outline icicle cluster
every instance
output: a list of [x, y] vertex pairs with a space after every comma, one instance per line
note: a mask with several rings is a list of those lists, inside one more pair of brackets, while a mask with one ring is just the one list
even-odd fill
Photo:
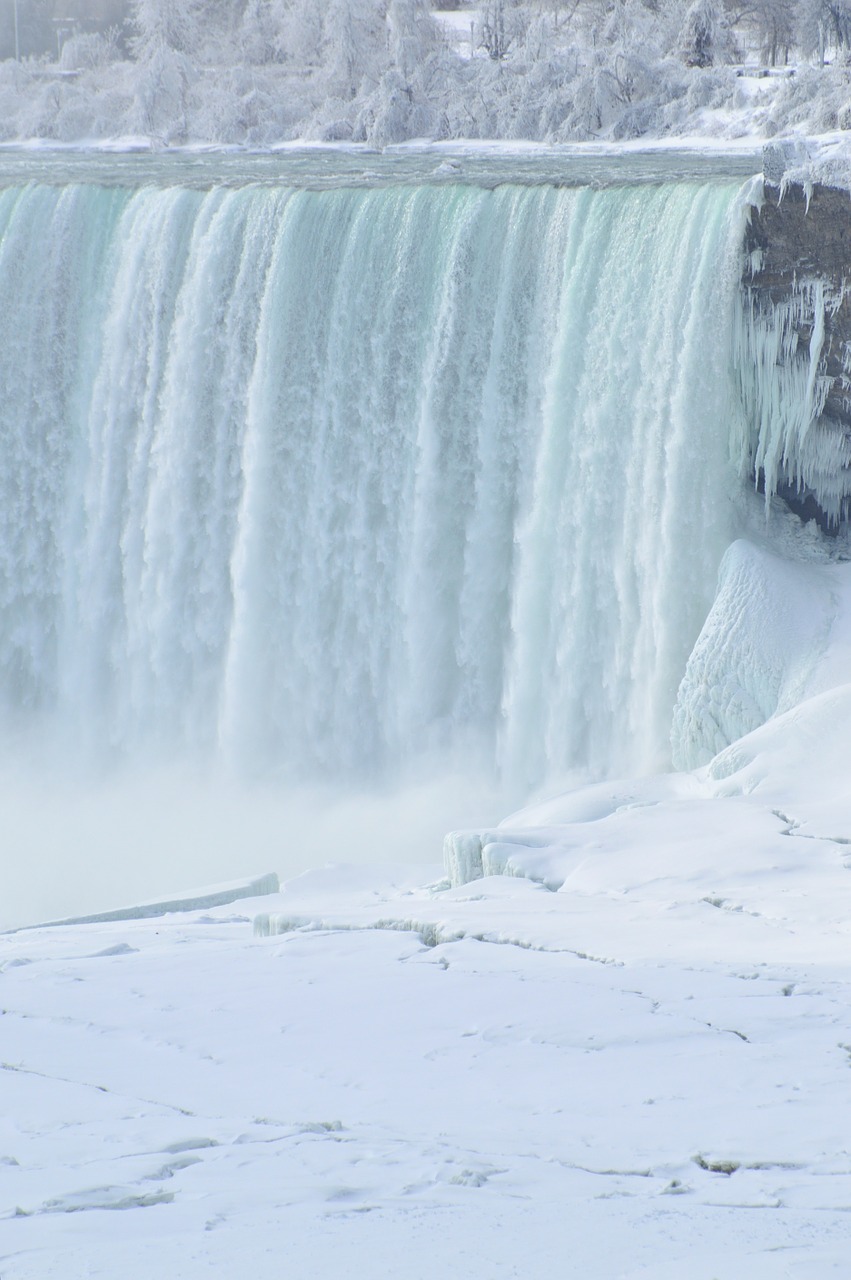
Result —
[[[738, 445], [741, 471], [753, 473], [764, 486], [767, 499], [787, 487], [801, 494], [811, 493], [831, 523], [836, 523], [846, 515], [851, 489], [851, 434], [840, 424], [823, 415], [832, 380], [824, 374], [825, 318], [841, 306], [845, 285], [833, 290], [824, 280], [797, 280], [786, 298], [774, 305], [745, 288], [734, 326], [734, 358], [743, 409]], [[806, 346], [799, 339], [802, 330], [811, 334]]]

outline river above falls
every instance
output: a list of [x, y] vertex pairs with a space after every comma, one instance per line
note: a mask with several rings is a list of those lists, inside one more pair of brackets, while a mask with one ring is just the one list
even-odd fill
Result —
[[671, 147], [639, 148], [594, 144], [579, 144], [548, 147], [512, 144], [472, 143], [465, 145], [408, 145], [376, 151], [364, 146], [299, 145], [257, 153], [220, 149], [142, 150], [115, 151], [26, 147], [0, 147], [0, 187], [32, 182], [62, 185], [79, 182], [121, 187], [177, 185], [202, 190], [253, 185], [314, 190], [381, 187], [391, 185], [441, 185], [462, 182], [491, 189], [505, 184], [603, 188], [622, 185], [745, 179], [762, 169], [761, 147], [731, 148]]

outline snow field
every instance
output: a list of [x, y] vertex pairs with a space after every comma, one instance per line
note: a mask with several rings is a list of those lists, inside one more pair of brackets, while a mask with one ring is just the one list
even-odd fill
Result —
[[[30, 931], [1, 939], [4, 1119], [0, 1129], [0, 1256], [4, 1277], [278, 1275], [551, 1276], [555, 1257], [570, 1276], [841, 1276], [851, 1189], [847, 1136], [838, 1120], [846, 1095], [851, 1034], [843, 986], [847, 982], [847, 926], [839, 919], [838, 896], [845, 876], [836, 847], [777, 835], [792, 851], [769, 872], [768, 834], [762, 851], [733, 873], [729, 860], [708, 872], [688, 841], [663, 852], [631, 884], [608, 862], [609, 876], [550, 893], [527, 879], [495, 877], [454, 889], [419, 887], [429, 871], [382, 877], [378, 869], [314, 872], [290, 882], [278, 896], [163, 918]], [[728, 815], [710, 830], [706, 848], [737, 842], [737, 861], [754, 846], [754, 830], [742, 842], [741, 801], [659, 801], [672, 837], [680, 806], [704, 804]], [[811, 910], [790, 923], [767, 911], [791, 875], [809, 880]], [[653, 852], [654, 836], [639, 824], [647, 809], [625, 810], [643, 855]], [[250, 916], [271, 917], [288, 933], [254, 936]], [[782, 946], [764, 952], [765, 939], [781, 933]], [[702, 900], [711, 880], [718, 903]]]
[[[298, 1275], [550, 1275], [556, 1257], [579, 1276], [673, 1276], [687, 1261], [692, 1275], [810, 1276], [840, 1274], [851, 1169], [836, 1120], [847, 1083], [850, 1030], [841, 992], [848, 965], [827, 947], [788, 963], [737, 963], [743, 914], [705, 908], [723, 923], [717, 956], [693, 964], [673, 956], [624, 961], [616, 944], [597, 961], [574, 954], [576, 918], [566, 916], [556, 939], [552, 906], [569, 900], [522, 881], [496, 879], [450, 894], [376, 882], [364, 876], [364, 889], [336, 895], [338, 926], [254, 939], [248, 919], [218, 912], [30, 933], [3, 940], [4, 1119], [0, 1143], [2, 1274], [9, 1277], [181, 1275], [280, 1274], [281, 1259]], [[449, 929], [482, 933], [433, 946], [399, 926], [403, 911], [428, 916], [431, 903]], [[285, 889], [281, 902], [327, 899], [320, 874]], [[496, 945], [508, 914], [519, 945]], [[604, 906], [602, 894], [585, 901], [586, 918]], [[378, 909], [395, 928], [366, 927]]]
[[278, 894], [163, 917], [37, 929], [0, 937], [3, 1118], [0, 1122], [0, 1265], [5, 1280], [160, 1275], [278, 1275], [431, 1277], [576, 1275], [594, 1280], [748, 1275], [760, 1280], [844, 1275], [851, 1171], [845, 1115], [851, 1047], [848, 886], [851, 825], [841, 810], [844, 763], [840, 746], [851, 686], [821, 693], [735, 744], [697, 773], [598, 785], [517, 813], [479, 843], [513, 852], [506, 872], [450, 886], [436, 868], [326, 867], [288, 881]]

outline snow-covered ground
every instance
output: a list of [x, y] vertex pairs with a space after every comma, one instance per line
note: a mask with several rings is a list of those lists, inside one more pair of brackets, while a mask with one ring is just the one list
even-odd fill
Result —
[[695, 774], [596, 786], [516, 815], [483, 839], [485, 870], [507, 872], [459, 882], [476, 874], [475, 837], [448, 841], [452, 887], [437, 864], [408, 870], [337, 866], [305, 873], [272, 895], [149, 918], [30, 930], [0, 937], [0, 1272], [6, 1280], [172, 1276], [463, 1277], [681, 1278], [846, 1276], [851, 1162], [848, 1131], [851, 836], [846, 757], [851, 685], [825, 691], [760, 728]]

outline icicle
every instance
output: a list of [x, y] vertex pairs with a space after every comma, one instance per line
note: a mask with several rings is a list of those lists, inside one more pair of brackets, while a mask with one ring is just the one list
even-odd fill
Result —
[[[734, 358], [743, 409], [738, 447], [740, 470], [764, 478], [766, 502], [784, 486], [791, 486], [799, 492], [811, 491], [829, 519], [838, 522], [851, 491], [851, 443], [845, 431], [822, 416], [832, 382], [821, 370], [826, 318], [841, 306], [845, 289], [829, 290], [822, 280], [797, 281], [787, 297], [777, 304], [758, 303], [747, 289], [734, 323]], [[801, 349], [798, 336], [801, 328], [812, 331], [806, 351]]]

